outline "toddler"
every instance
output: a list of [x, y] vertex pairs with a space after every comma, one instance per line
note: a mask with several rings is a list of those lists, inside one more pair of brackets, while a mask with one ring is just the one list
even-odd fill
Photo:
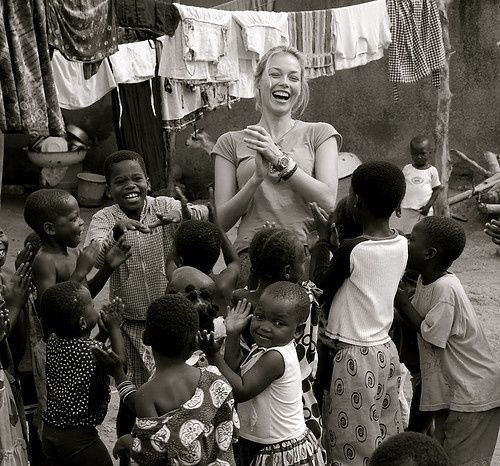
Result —
[[417, 136], [410, 141], [410, 149], [412, 160], [412, 164], [408, 164], [403, 168], [403, 172], [406, 182], [406, 192], [401, 205], [401, 217], [392, 216], [391, 221], [392, 226], [396, 228], [406, 235], [411, 233], [413, 226], [422, 218], [433, 213], [432, 208], [441, 188], [440, 182], [437, 170], [435, 167], [429, 164], [428, 159], [431, 152], [431, 144], [428, 138], [423, 136]]
[[54, 331], [48, 340], [46, 354], [47, 406], [43, 416], [42, 448], [50, 465], [112, 465], [111, 458], [96, 429], [104, 420], [110, 398], [109, 378], [102, 368], [98, 367], [92, 353], [92, 347], [101, 344], [89, 336], [101, 317], [108, 334], [113, 348], [123, 361], [125, 357], [120, 329], [122, 306], [120, 300], [115, 300], [100, 313], [95, 309], [89, 290], [80, 283], [68, 281], [52, 286], [43, 293], [41, 301], [41, 309], [42, 317]]
[[[114, 450], [115, 457], [130, 455], [138, 464], [178, 464], [203, 465], [214, 464], [235, 465], [232, 444], [236, 436], [239, 425], [238, 418], [234, 410], [234, 402], [230, 385], [215, 367], [193, 367], [185, 362], [197, 346], [197, 334], [199, 330], [199, 314], [187, 298], [179, 294], [169, 294], [154, 301], [148, 308], [143, 343], [152, 347], [156, 369], [154, 376], [136, 391], [130, 382], [126, 381], [119, 385], [120, 396], [133, 399], [137, 416], [137, 420], [132, 435], [121, 436]], [[122, 371], [119, 364], [114, 366], [114, 374], [120, 379]]]
[[435, 412], [435, 436], [442, 444], [452, 465], [471, 464], [490, 464], [496, 443], [500, 424], [500, 366], [489, 345], [477, 316], [458, 278], [447, 270], [463, 251], [466, 241], [465, 233], [460, 225], [451, 219], [439, 217], [429, 217], [420, 221], [414, 228], [409, 240], [409, 267], [420, 274], [414, 296], [411, 303], [403, 290], [398, 291], [396, 305], [400, 313], [419, 333], [418, 339], [422, 385], [420, 410]]
[[356, 221], [362, 225], [363, 234], [357, 238], [343, 240], [327, 267], [330, 248], [324, 239], [313, 248], [314, 277], [317, 284], [323, 291], [327, 317], [325, 337], [333, 341], [338, 349], [333, 360], [329, 394], [324, 401], [325, 444], [329, 463], [339, 462], [344, 465], [361, 465], [367, 462], [377, 445], [388, 437], [403, 430], [398, 398], [401, 379], [400, 365], [397, 350], [388, 333], [394, 318], [393, 301], [406, 265], [408, 252], [406, 238], [389, 228], [389, 218], [402, 200], [405, 190], [405, 181], [401, 170], [388, 162], [364, 162], [352, 175], [349, 202]]
[[[226, 320], [227, 335], [224, 358], [218, 351], [219, 345], [205, 333], [201, 336], [209, 362], [214, 362], [232, 386], [241, 422], [240, 435], [240, 454], [241, 464], [254, 466], [271, 464], [279, 466], [298, 465], [324, 465], [318, 442], [305, 423], [302, 404], [301, 371], [293, 337], [303, 324], [309, 313], [310, 302], [307, 292], [299, 285], [288, 282], [277, 282], [268, 286], [262, 294], [252, 316], [250, 316], [251, 305], [246, 300], [240, 301], [236, 307], [228, 313]], [[240, 334], [251, 317], [250, 331], [255, 344], [249, 354], [243, 361], [240, 348]]]
[[[242, 289], [233, 291], [233, 304], [236, 305], [239, 300], [245, 299], [255, 307], [265, 289], [270, 285], [279, 281], [288, 281], [301, 284], [308, 294], [310, 299], [310, 309], [304, 324], [294, 336], [296, 350], [300, 365], [302, 380], [302, 394], [303, 412], [307, 427], [319, 440], [321, 436], [321, 421], [319, 407], [313, 390], [316, 374], [318, 360], [316, 348], [318, 335], [318, 320], [319, 308], [317, 299], [322, 292], [310, 281], [300, 282], [301, 278], [304, 274], [306, 258], [304, 248], [295, 233], [281, 228], [266, 227], [256, 233], [249, 247], [249, 255], [253, 276], [257, 281], [257, 286], [255, 290]], [[241, 348], [243, 355], [247, 355], [254, 342], [250, 334], [250, 328], [248, 324], [242, 333]]]

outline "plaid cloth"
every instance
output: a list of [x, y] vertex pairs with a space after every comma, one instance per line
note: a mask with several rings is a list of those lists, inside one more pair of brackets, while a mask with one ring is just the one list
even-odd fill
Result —
[[296, 48], [305, 54], [306, 58], [306, 77], [310, 79], [322, 76], [331, 76], [335, 74], [334, 62], [332, 50], [333, 31], [332, 28], [332, 9], [324, 10], [293, 12], [288, 12], [288, 25], [290, 45]]
[[[392, 83], [410, 83], [415, 82], [432, 73], [432, 82], [435, 87], [440, 87], [440, 68], [445, 64], [445, 54], [438, 8], [433, 0], [387, 0], [387, 6], [391, 25], [392, 43], [389, 47], [389, 78]], [[394, 90], [395, 102], [399, 99], [396, 84]]]
[[145, 321], [133, 321], [125, 320], [121, 326], [122, 334], [124, 339], [127, 362], [127, 378], [137, 387], [139, 387], [150, 379], [150, 374], [144, 362], [144, 356], [146, 349], [145, 345], [143, 343], [142, 338], [145, 327]]
[[[175, 229], [175, 225], [167, 225], [156, 228], [150, 235], [134, 231], [129, 231], [125, 233], [126, 242], [131, 246], [132, 257], [113, 272], [110, 281], [110, 298], [117, 296], [121, 298], [125, 307], [123, 318], [136, 321], [145, 320], [147, 308], [150, 303], [164, 294], [167, 286], [166, 263], [172, 251]], [[114, 243], [112, 230], [117, 221], [128, 218], [116, 203], [115, 205], [100, 210], [93, 217], [90, 224], [85, 243], [87, 244], [94, 240], [101, 242], [101, 252], [96, 263], [97, 269], [103, 266], [105, 253]], [[157, 213], [166, 214], [173, 211], [178, 211], [181, 215], [181, 203], [173, 198], [160, 196], [156, 198], [147, 196], [140, 221], [147, 225], [157, 221]], [[208, 210], [206, 206], [197, 205], [189, 207], [193, 218], [199, 219], [208, 217]]]

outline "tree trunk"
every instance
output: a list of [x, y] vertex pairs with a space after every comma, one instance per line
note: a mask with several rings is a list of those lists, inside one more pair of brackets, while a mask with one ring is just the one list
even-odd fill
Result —
[[175, 155], [176, 133], [173, 131], [163, 130], [164, 141], [165, 147], [165, 165], [166, 185], [167, 195], [173, 197], [175, 191], [174, 180], [173, 162]]
[[441, 72], [441, 83], [439, 88], [435, 131], [436, 153], [436, 163], [440, 176], [442, 187], [434, 205], [435, 215], [450, 217], [450, 212], [448, 201], [448, 184], [452, 168], [449, 150], [449, 118], [451, 101], [452, 95], [450, 90], [449, 69], [451, 51], [451, 47], [449, 33], [448, 8], [452, 0], [438, 0], [436, 1], [440, 15], [443, 41], [445, 50], [446, 60]]

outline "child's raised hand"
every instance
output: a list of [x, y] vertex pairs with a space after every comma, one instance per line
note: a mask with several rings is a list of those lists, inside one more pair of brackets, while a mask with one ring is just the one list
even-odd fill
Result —
[[9, 330], [10, 323], [9, 318], [9, 312], [5, 305], [0, 310], [0, 342], [2, 342], [8, 334]]
[[328, 215], [316, 202], [310, 202], [309, 205], [313, 216], [315, 227], [318, 233], [319, 238], [322, 240], [329, 240], [330, 232], [330, 224], [329, 220]]
[[116, 297], [108, 304], [103, 306], [101, 313], [101, 318], [105, 328], [108, 332], [114, 327], [119, 327], [123, 320], [123, 312], [125, 307], [120, 297]]
[[113, 230], [113, 237], [115, 241], [118, 241], [121, 236], [127, 231], [138, 231], [147, 234], [151, 232], [150, 228], [146, 225], [139, 221], [127, 218], [120, 220], [114, 225]]
[[113, 449], [113, 455], [115, 459], [120, 459], [127, 460], [130, 458], [130, 454], [133, 444], [134, 440], [131, 434], [127, 434], [119, 438], [116, 443]]
[[243, 300], [239, 300], [236, 306], [233, 308], [228, 307], [227, 312], [227, 316], [225, 320], [226, 330], [227, 334], [240, 334], [244, 329], [252, 317], [250, 313], [252, 306], [252, 304], [244, 298]]
[[125, 238], [122, 236], [107, 252], [105, 256], [105, 262], [112, 270], [116, 269], [128, 259], [132, 256], [131, 246], [125, 242]]
[[91, 241], [80, 253], [77, 260], [74, 273], [74, 276], [78, 277], [80, 280], [84, 280], [90, 272], [94, 266], [100, 252], [101, 247], [99, 241]]
[[27, 263], [22, 263], [20, 266], [12, 276], [10, 280], [6, 285], [4, 289], [4, 294], [5, 304], [8, 309], [19, 309], [24, 306], [29, 290], [31, 282], [31, 265], [28, 261]]
[[106, 350], [102, 349], [100, 346], [96, 345], [91, 347], [91, 350], [94, 357], [98, 366], [105, 370], [107, 374], [113, 376], [118, 371], [123, 370], [123, 364], [119, 356], [115, 352], [110, 349]]
[[31, 264], [34, 258], [34, 256], [31, 243], [27, 243], [21, 251], [19, 251], [16, 257], [15, 264], [15, 268], [17, 271], [22, 264], [29, 263]]
[[198, 332], [198, 341], [200, 349], [209, 357], [216, 354], [220, 351], [224, 338], [216, 339], [213, 331], [209, 333], [206, 329]]
[[166, 214], [156, 213], [158, 220], [149, 225], [148, 227], [150, 231], [161, 226], [172, 224], [180, 223], [182, 220], [182, 215], [178, 211], [174, 211]]

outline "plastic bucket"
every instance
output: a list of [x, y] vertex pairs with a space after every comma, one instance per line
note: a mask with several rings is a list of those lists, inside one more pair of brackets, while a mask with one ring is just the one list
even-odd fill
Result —
[[80, 205], [86, 207], [96, 207], [101, 205], [105, 190], [106, 181], [104, 176], [96, 174], [83, 172], [77, 175], [78, 181], [78, 187], [77, 200]]

